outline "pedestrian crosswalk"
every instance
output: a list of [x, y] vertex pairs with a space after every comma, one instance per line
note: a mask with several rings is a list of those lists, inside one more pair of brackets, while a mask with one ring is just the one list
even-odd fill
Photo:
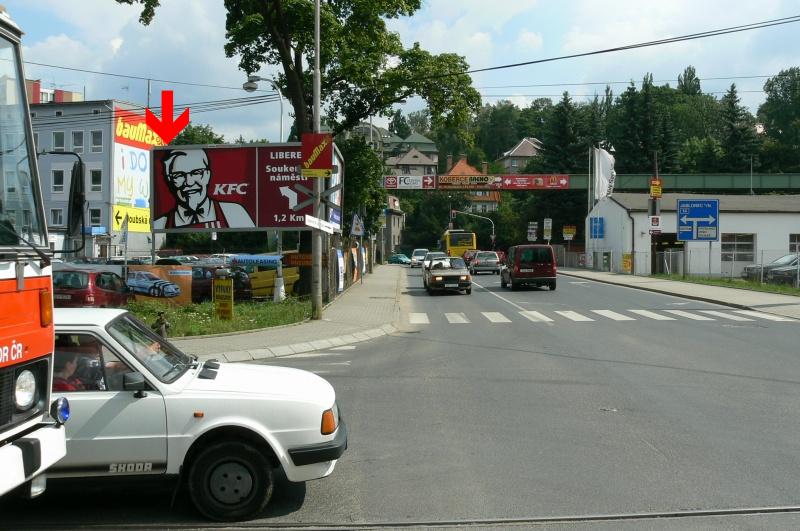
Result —
[[800, 323], [799, 320], [751, 310], [711, 310], [707, 309], [687, 310], [665, 309], [654, 310], [638, 309], [614, 310], [607, 309], [577, 310], [555, 310], [548, 312], [531, 310], [502, 312], [477, 312], [468, 314], [464, 312], [450, 312], [440, 315], [421, 312], [409, 313], [407, 319], [409, 325], [427, 325], [445, 322], [449, 324], [466, 324], [486, 322], [493, 324], [500, 324], [518, 322], [548, 323], [569, 322], [584, 323], [608, 321], [622, 322], [643, 321], [679, 321], [683, 319], [696, 321], [721, 322], [752, 322], [763, 321]]

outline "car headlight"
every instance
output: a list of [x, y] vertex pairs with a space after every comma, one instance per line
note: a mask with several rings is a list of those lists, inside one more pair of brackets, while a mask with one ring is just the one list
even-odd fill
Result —
[[469, 280], [469, 276], [467, 275], [462, 275], [461, 277], [460, 275], [460, 280]]
[[15, 403], [19, 411], [26, 411], [32, 407], [36, 403], [37, 387], [36, 378], [32, 371], [26, 369], [20, 372], [16, 378], [15, 387]]
[[441, 281], [443, 277], [441, 276], [437, 276], [433, 278], [435, 279], [433, 280], [437, 281]]

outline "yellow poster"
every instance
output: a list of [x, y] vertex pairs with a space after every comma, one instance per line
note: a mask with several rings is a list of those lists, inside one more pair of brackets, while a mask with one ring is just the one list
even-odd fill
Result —
[[213, 286], [214, 292], [214, 304], [217, 317], [224, 320], [233, 320], [233, 278], [215, 278]]
[[624, 273], [632, 273], [632, 253], [623, 253], [622, 262], [622, 269]]

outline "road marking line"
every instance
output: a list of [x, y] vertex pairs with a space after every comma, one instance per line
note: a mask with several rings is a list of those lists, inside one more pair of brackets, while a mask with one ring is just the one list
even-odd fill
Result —
[[734, 321], [754, 321], [751, 319], [737, 315], [734, 315], [729, 313], [725, 313], [720, 311], [710, 310], [700, 310], [702, 313], [715, 316]]
[[536, 311], [521, 311], [519, 314], [533, 322], [552, 322], [554, 320], [541, 313]]
[[412, 324], [430, 324], [430, 322], [427, 313], [409, 313], [409, 323]]
[[667, 309], [666, 312], [683, 317], [694, 320], [701, 321], [714, 321], [715, 319], [701, 315], [693, 314], [689, 312], [682, 310], [677, 310]]
[[308, 353], [295, 354], [288, 356], [294, 359], [305, 358], [321, 357], [336, 356], [342, 356], [342, 353], [320, 352], [312, 352]]
[[332, 348], [331, 350], [354, 350], [358, 347], [354, 345], [342, 345], [344, 346], [340, 346]]
[[494, 292], [489, 290], [483, 286], [479, 284], [473, 280], [472, 284], [480, 288], [486, 290], [490, 294], [511, 305], [518, 310], [524, 310], [526, 309], [500, 295]]
[[632, 317], [609, 310], [591, 310], [592, 312], [616, 321], [635, 321], [636, 319]]
[[595, 320], [583, 315], [577, 312], [571, 311], [556, 311], [554, 312], [564, 317], [573, 321], [580, 322], [590, 322]]
[[665, 321], [672, 321], [676, 320], [675, 318], [663, 315], [648, 310], [630, 309], [628, 311], [651, 319]]
[[585, 281], [571, 281], [570, 284], [578, 285], [582, 285], [589, 284], [589, 282]]
[[464, 313], [445, 313], [446, 318], [450, 324], [469, 324], [470, 322], [466, 317]]
[[490, 322], [495, 323], [509, 323], [512, 321], [507, 318], [500, 312], [481, 312], [483, 316], [487, 318]]
[[795, 321], [797, 320], [787, 317], [755, 311], [749, 310], [734, 310], [735, 313], [746, 315], [768, 320], [774, 321], [787, 322]]

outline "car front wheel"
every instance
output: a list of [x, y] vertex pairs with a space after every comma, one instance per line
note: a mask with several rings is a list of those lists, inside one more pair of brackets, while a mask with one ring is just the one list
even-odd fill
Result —
[[193, 504], [202, 515], [210, 519], [220, 521], [231, 521], [247, 519], [259, 514], [266, 506], [272, 495], [274, 483], [271, 463], [259, 450], [250, 444], [239, 442], [222, 442], [202, 449], [191, 466], [188, 476], [189, 491]]

